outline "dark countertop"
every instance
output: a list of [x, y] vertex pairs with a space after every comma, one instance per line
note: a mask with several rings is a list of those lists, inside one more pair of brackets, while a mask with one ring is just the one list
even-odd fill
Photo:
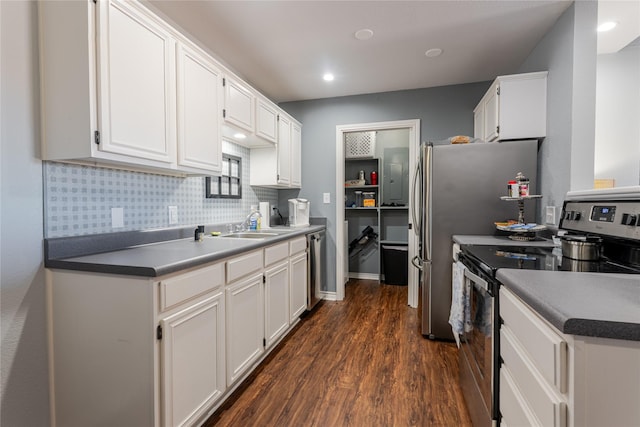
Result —
[[[324, 230], [326, 225], [312, 225], [308, 227], [296, 228], [276, 228], [272, 230], [282, 234], [261, 239], [247, 238], [243, 239], [205, 236], [202, 242], [196, 242], [192, 237], [156, 242], [121, 248], [114, 248], [111, 242], [107, 245], [102, 244], [99, 237], [85, 236], [78, 238], [68, 238], [60, 242], [45, 241], [45, 267], [52, 268], [114, 274], [155, 277], [197, 266], [303, 235]], [[79, 248], [83, 250], [87, 255], [78, 255]], [[102, 251], [93, 248], [109, 248]]]
[[497, 271], [498, 280], [559, 330], [566, 334], [618, 339], [625, 340], [640, 341], [640, 275], [626, 274], [589, 273], [503, 269]]
[[491, 245], [514, 246], [522, 246], [545, 247], [554, 247], [553, 240], [543, 239], [532, 241], [519, 241], [510, 239], [506, 236], [476, 235], [453, 235], [452, 238], [455, 243], [473, 245]]

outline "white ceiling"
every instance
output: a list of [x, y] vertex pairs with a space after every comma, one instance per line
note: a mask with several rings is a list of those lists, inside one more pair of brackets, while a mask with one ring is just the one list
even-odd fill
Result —
[[[571, 3], [565, 0], [532, 1], [528, 0], [392, 1], [237, 1], [149, 0], [150, 6], [197, 39], [234, 71], [275, 102], [311, 99], [429, 87], [492, 80], [498, 75], [513, 73]], [[374, 32], [372, 39], [361, 41], [356, 39], [353, 33], [366, 27]], [[424, 52], [431, 48], [443, 48], [442, 56], [428, 59]], [[335, 80], [327, 84], [321, 77], [326, 72], [335, 73]]]

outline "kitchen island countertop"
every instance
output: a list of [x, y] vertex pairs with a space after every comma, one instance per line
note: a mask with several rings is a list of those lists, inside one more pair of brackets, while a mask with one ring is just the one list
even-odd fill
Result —
[[[54, 250], [45, 250], [45, 267], [80, 271], [150, 277], [156, 277], [190, 268], [270, 245], [278, 242], [326, 229], [325, 225], [312, 225], [307, 227], [284, 229], [273, 229], [281, 234], [258, 239], [252, 238], [231, 238], [206, 236], [200, 241], [194, 241], [193, 237], [170, 240], [138, 245], [84, 255], [66, 256], [50, 255]], [[68, 238], [69, 242], [63, 244], [82, 246], [91, 245], [100, 247], [100, 243], [86, 243], [92, 236], [84, 236], [79, 242], [74, 243], [74, 238]], [[61, 251], [56, 247], [57, 253], [64, 253], [65, 248]], [[46, 246], [52, 242], [45, 242]]]
[[573, 272], [500, 269], [497, 273], [497, 279], [561, 332], [567, 334], [636, 341], [640, 341], [640, 276], [632, 274], [586, 273]]

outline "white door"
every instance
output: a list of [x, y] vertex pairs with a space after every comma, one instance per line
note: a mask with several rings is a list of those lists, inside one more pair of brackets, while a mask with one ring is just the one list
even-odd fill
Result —
[[99, 150], [167, 163], [175, 163], [175, 106], [174, 41], [160, 23], [128, 2], [112, 0], [100, 3], [99, 30], [99, 79], [99, 127], [101, 134]]
[[227, 384], [230, 385], [243, 374], [264, 351], [264, 313], [263, 275], [260, 273], [226, 288], [227, 334]]
[[277, 149], [278, 163], [277, 167], [278, 169], [277, 178], [278, 184], [290, 184], [291, 180], [291, 121], [286, 117], [280, 114]]
[[291, 125], [291, 162], [290, 160], [291, 168], [291, 186], [297, 188], [301, 188], [301, 127], [296, 124], [292, 122]]
[[221, 110], [223, 94], [221, 87], [222, 76], [220, 71], [206, 56], [184, 44], [179, 44], [177, 48], [177, 114], [178, 160], [179, 169], [200, 171], [211, 174], [220, 174], [222, 166], [221, 135]]
[[224, 108], [225, 112], [224, 119], [227, 122], [251, 133], [254, 133], [254, 97], [250, 90], [246, 88], [236, 81], [226, 76], [224, 82], [225, 93], [224, 102]]
[[292, 323], [306, 310], [307, 302], [307, 283], [308, 279], [307, 274], [307, 253], [305, 252], [291, 258], [290, 263], [290, 305], [289, 309], [290, 317], [290, 323]]
[[282, 263], [271, 268], [265, 271], [265, 328], [266, 348], [270, 347], [287, 329], [289, 325], [289, 263], [288, 259]]
[[165, 426], [192, 425], [202, 413], [206, 409], [224, 392], [226, 387], [225, 374], [225, 318], [223, 293], [220, 293], [160, 321], [163, 335], [161, 342], [162, 404]]

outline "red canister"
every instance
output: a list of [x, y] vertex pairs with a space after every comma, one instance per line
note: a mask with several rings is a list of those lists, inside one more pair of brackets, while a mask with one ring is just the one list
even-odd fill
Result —
[[376, 171], [372, 171], [370, 175], [371, 186], [372, 185], [377, 185], [377, 173]]

